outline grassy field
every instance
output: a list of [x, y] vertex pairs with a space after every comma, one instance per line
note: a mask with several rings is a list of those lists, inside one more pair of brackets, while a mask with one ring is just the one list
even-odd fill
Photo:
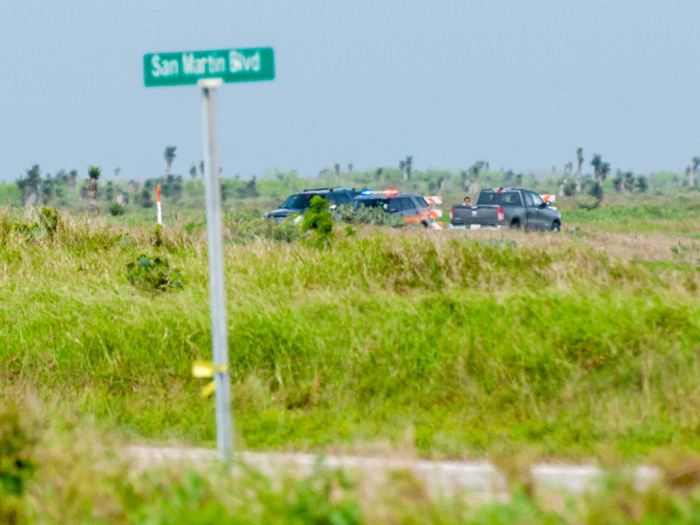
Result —
[[[320, 251], [302, 238], [282, 243], [252, 236], [233, 218], [227, 219], [226, 269], [234, 415], [239, 446], [255, 449], [374, 452], [400, 449], [428, 457], [476, 458], [500, 447], [534, 450], [542, 458], [586, 458], [607, 447], [626, 457], [643, 457], [661, 446], [700, 450], [700, 325], [697, 218], [675, 216], [629, 222], [648, 226], [607, 231], [611, 213], [602, 208], [585, 213], [600, 214], [599, 220], [569, 221], [562, 235], [479, 232], [436, 232], [360, 228], [348, 234], [339, 226], [331, 246]], [[214, 440], [213, 403], [199, 395], [203, 383], [190, 377], [191, 362], [210, 357], [205, 231], [201, 217], [170, 218], [159, 242], [151, 226], [125, 217], [105, 218], [63, 217], [55, 234], [15, 226], [35, 220], [4, 211], [0, 216], [0, 373], [4, 398], [31, 391], [50, 410], [88, 415], [131, 440], [207, 444]], [[126, 267], [141, 255], [164, 257], [181, 272], [184, 288], [161, 294], [135, 287], [128, 281]], [[258, 231], [260, 237], [274, 238], [278, 231]]]
[[483, 494], [439, 492], [415, 479], [409, 471], [391, 472], [382, 480], [371, 481], [352, 471], [340, 472], [318, 467], [310, 475], [296, 476], [281, 472], [272, 478], [236, 464], [234, 476], [227, 466], [211, 464], [172, 463], [154, 468], [132, 463], [119, 452], [123, 443], [110, 430], [63, 414], [42, 411], [34, 399], [25, 396], [0, 403], [0, 522], [15, 525], [45, 524], [118, 525], [213, 525], [232, 524], [407, 525], [422, 524], [521, 525], [550, 524], [575, 525], [609, 523], [620, 524], [691, 524], [700, 521], [700, 463], [696, 454], [668, 453], [653, 459], [664, 476], [643, 490], [635, 489], [630, 472], [614, 456], [608, 455], [604, 475], [593, 484], [588, 494], [576, 496], [533, 484], [527, 473], [533, 456], [503, 453], [495, 459], [508, 479], [507, 491], [485, 500]]

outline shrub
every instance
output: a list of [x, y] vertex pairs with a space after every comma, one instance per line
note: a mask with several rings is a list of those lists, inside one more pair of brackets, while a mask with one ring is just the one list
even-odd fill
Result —
[[160, 247], [163, 245], [162, 230], [162, 226], [159, 224], [157, 224], [154, 231], [154, 236], [153, 245], [156, 247]]
[[329, 205], [323, 197], [315, 196], [310, 201], [310, 209], [304, 214], [301, 227], [303, 231], [311, 232], [310, 241], [319, 248], [322, 248], [330, 243], [333, 237], [333, 220], [329, 210]]
[[387, 226], [395, 228], [403, 227], [404, 223], [402, 218], [397, 216], [393, 216], [379, 207], [366, 207], [361, 205], [355, 213], [354, 222], [362, 224], [372, 224], [380, 226]]
[[22, 419], [20, 409], [14, 404], [9, 404], [2, 407], [0, 411], [0, 522], [10, 524], [19, 523], [23, 513], [22, 498], [24, 494], [26, 483], [35, 471], [35, 464], [32, 458], [36, 439], [32, 430]]
[[587, 195], [581, 195], [576, 199], [576, 203], [580, 209], [592, 210], [598, 208], [600, 205], [601, 201], [590, 195], [586, 196]]
[[121, 205], [117, 203], [114, 203], [109, 206], [109, 211], [112, 216], [119, 216], [124, 215], [125, 212], [125, 208]]
[[588, 194], [599, 202], [603, 200], [604, 194], [603, 187], [601, 183], [596, 181], [591, 184], [588, 190]]
[[333, 215], [334, 219], [342, 222], [351, 223], [355, 222], [355, 210], [353, 204], [342, 204], [337, 206]]
[[142, 254], [135, 262], [127, 265], [126, 269], [128, 278], [131, 284], [142, 289], [155, 292], [163, 292], [179, 288], [183, 288], [180, 272], [174, 269], [171, 269], [167, 260], [157, 257], [152, 259]]
[[570, 181], [565, 184], [564, 187], [563, 192], [564, 190], [564, 195], [568, 197], [574, 196], [576, 193], [576, 184], [574, 181]]
[[42, 207], [40, 214], [40, 221], [43, 228], [52, 236], [57, 231], [60, 219], [60, 216], [57, 210], [53, 208]]
[[14, 222], [12, 228], [13, 230], [29, 238], [40, 238], [43, 232], [41, 228], [37, 222], [31, 223], [33, 224]]
[[332, 218], [329, 211], [329, 205], [323, 197], [315, 196], [310, 201], [310, 209], [303, 215], [302, 228], [305, 231], [314, 231], [321, 235], [327, 235], [331, 233], [333, 228]]
[[649, 186], [646, 177], [642, 176], [638, 176], [636, 180], [635, 184], [638, 190], [643, 193], [647, 191]]
[[141, 194], [140, 199], [140, 203], [143, 208], [150, 208], [154, 206], [154, 203], [151, 196], [151, 192], [146, 188], [144, 188]]

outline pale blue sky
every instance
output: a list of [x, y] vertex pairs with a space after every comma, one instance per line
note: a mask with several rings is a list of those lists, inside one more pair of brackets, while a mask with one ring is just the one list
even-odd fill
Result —
[[322, 0], [1, 0], [0, 5], [0, 180], [14, 179], [35, 162], [46, 171], [79, 168], [82, 177], [88, 164], [122, 168], [122, 179], [143, 178], [163, 173], [162, 151], [167, 144], [179, 147], [174, 172], [186, 174], [191, 163], [202, 158], [200, 92], [194, 87], [144, 88], [141, 56], [149, 52], [270, 46], [276, 51], [277, 79], [273, 82], [224, 86], [220, 91], [221, 162], [226, 176], [261, 174], [266, 168], [296, 169], [302, 174], [314, 174], [327, 165], [354, 163], [357, 168], [394, 164], [411, 153], [417, 167], [464, 167], [481, 158], [498, 167], [535, 171], [574, 160], [575, 147], [584, 146], [587, 156], [600, 152], [614, 167], [637, 170], [683, 169], [692, 155], [700, 155], [700, 3], [696, 0], [436, 0], [430, 1]]

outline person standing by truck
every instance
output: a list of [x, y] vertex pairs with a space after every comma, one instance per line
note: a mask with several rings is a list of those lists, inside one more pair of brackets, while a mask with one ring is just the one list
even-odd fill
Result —
[[471, 206], [471, 200], [469, 196], [466, 196], [464, 199], [464, 205], [467, 206]]

